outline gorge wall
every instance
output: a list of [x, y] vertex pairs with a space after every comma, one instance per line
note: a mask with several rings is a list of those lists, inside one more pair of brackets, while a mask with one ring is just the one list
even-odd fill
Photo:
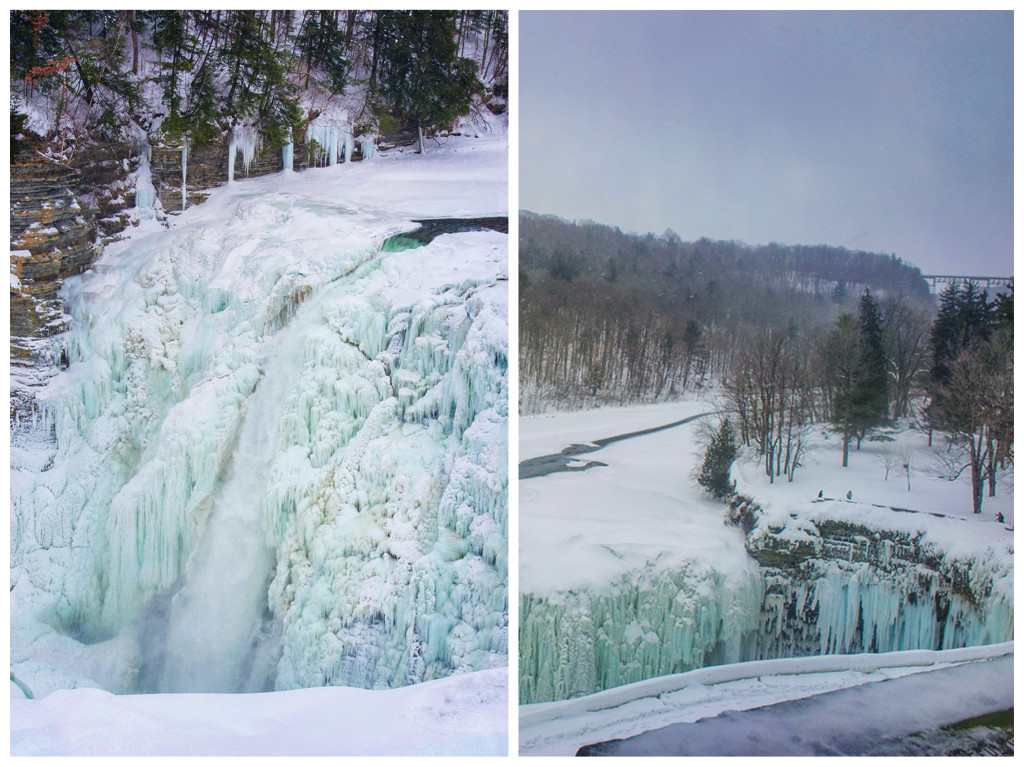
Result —
[[572, 698], [637, 681], [713, 665], [765, 659], [921, 649], [947, 649], [1004, 642], [1013, 638], [1013, 582], [1012, 549], [953, 553], [926, 539], [924, 534], [840, 520], [792, 513], [785, 525], [766, 518], [752, 500], [735, 495], [727, 512], [727, 522], [742, 529], [751, 567], [729, 580], [712, 567], [666, 568], [654, 562], [600, 588], [565, 593], [520, 595], [520, 702], [524, 704]]

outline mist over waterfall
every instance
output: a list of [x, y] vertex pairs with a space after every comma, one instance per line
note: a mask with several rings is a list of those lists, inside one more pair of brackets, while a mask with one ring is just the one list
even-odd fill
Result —
[[387, 239], [456, 208], [491, 215], [503, 211], [503, 145], [476, 157], [481, 180], [446, 185], [444, 156], [405, 169], [393, 161], [241, 181], [216, 191], [206, 204], [189, 209], [168, 227], [150, 218], [129, 238], [109, 246], [94, 268], [64, 284], [72, 329], [57, 341], [68, 363], [36, 396], [34, 418], [17, 424], [12, 442], [12, 669], [38, 695], [61, 687], [98, 686], [114, 692], [250, 692], [327, 685], [388, 688], [507, 665], [507, 235], [494, 231], [455, 231], [409, 251], [383, 246]]
[[216, 495], [207, 530], [188, 567], [185, 586], [173, 597], [166, 634], [166, 656], [162, 668], [161, 691], [254, 692], [273, 686], [273, 671], [268, 665], [279, 648], [273, 647], [261, 629], [267, 607], [266, 592], [273, 566], [273, 553], [263, 529], [261, 499], [277, 436], [277, 423], [294, 369], [295, 351], [289, 328], [276, 336], [271, 362], [248, 403], [245, 420], [226, 481]]

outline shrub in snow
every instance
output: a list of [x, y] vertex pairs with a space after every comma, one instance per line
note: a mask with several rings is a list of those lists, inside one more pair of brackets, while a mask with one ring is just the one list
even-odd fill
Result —
[[714, 498], [724, 498], [731, 492], [732, 488], [729, 477], [731, 466], [736, 457], [738, 450], [733, 429], [730, 420], [727, 418], [722, 421], [718, 430], [714, 435], [705, 453], [704, 460], [698, 480], [698, 484], [710, 493]]

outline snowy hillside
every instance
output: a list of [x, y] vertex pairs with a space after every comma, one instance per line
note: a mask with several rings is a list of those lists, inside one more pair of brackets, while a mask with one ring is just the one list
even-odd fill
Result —
[[382, 248], [387, 237], [417, 228], [414, 219], [507, 215], [507, 142], [502, 130], [480, 140], [455, 137], [426, 155], [384, 154], [365, 162], [233, 182], [167, 225], [149, 219], [63, 289], [74, 325], [61, 342], [68, 365], [39, 395], [35, 412], [12, 427], [11, 672], [38, 698], [60, 688], [98, 687], [115, 693], [173, 691], [241, 692], [327, 685], [388, 688], [507, 665], [507, 236], [490, 230], [443, 234], [419, 249]]

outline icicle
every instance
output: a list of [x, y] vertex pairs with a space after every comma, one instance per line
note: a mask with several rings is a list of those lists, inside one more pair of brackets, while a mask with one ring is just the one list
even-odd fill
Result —
[[184, 211], [187, 205], [187, 188], [186, 184], [187, 176], [187, 168], [188, 150], [187, 135], [183, 138], [181, 159], [182, 169], [181, 202], [181, 210]]
[[234, 180], [234, 170], [235, 160], [238, 150], [241, 149], [244, 174], [248, 177], [252, 161], [261, 148], [261, 138], [259, 132], [251, 126], [238, 126], [233, 129], [229, 150], [229, 156], [228, 179], [229, 183]]
[[335, 117], [332, 123], [315, 121], [307, 127], [306, 136], [307, 146], [315, 141], [316, 147], [312, 157], [314, 164], [321, 165], [333, 165], [337, 163], [340, 153], [346, 162], [350, 161], [354, 145], [351, 125], [348, 121], [346, 114], [339, 119]]
[[361, 156], [363, 160], [368, 160], [372, 158], [375, 153], [374, 137], [369, 134], [362, 134], [358, 139], [360, 147]]
[[354, 148], [354, 144], [352, 131], [349, 129], [344, 132], [344, 159], [345, 163], [351, 163], [351, 156]]
[[142, 212], [145, 217], [151, 217], [156, 198], [156, 193], [152, 182], [150, 164], [150, 154], [151, 150], [147, 140], [141, 153], [140, 162], [136, 177], [136, 207]]
[[293, 139], [290, 130], [288, 141], [282, 148], [282, 156], [283, 168], [285, 171], [289, 171], [293, 170], [294, 149]]

